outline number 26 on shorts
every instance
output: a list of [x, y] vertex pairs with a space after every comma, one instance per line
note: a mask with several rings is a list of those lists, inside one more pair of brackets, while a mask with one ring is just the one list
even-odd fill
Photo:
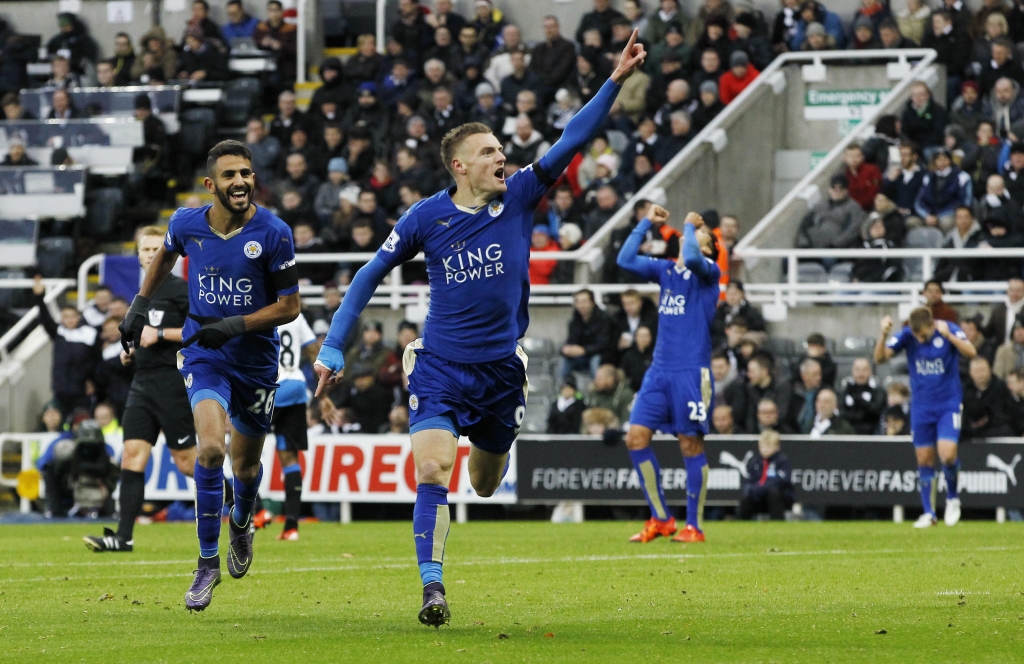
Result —
[[254, 414], [264, 413], [269, 417], [273, 412], [276, 390], [272, 389], [269, 390], [261, 388], [255, 391], [256, 400], [254, 404], [247, 409]]

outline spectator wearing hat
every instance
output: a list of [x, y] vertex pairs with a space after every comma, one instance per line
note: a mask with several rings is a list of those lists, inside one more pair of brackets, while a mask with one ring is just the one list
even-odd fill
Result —
[[469, 111], [468, 119], [472, 122], [477, 122], [487, 125], [495, 134], [501, 130], [505, 122], [504, 108], [498, 102], [491, 82], [483, 81], [475, 87], [474, 94], [476, 101]]
[[346, 160], [341, 157], [334, 157], [328, 162], [327, 181], [321, 184], [317, 191], [314, 203], [315, 214], [321, 225], [325, 226], [330, 225], [333, 217], [340, 207], [340, 197], [343, 188], [349, 185], [348, 168]]
[[881, 43], [876, 35], [874, 22], [868, 16], [858, 15], [853, 22], [849, 44], [850, 48], [857, 50], [872, 49], [881, 48]]
[[870, 23], [872, 32], [876, 33], [882, 22], [892, 17], [891, 13], [887, 5], [879, 0], [861, 0], [861, 5], [854, 14], [853, 19], [855, 25], [861, 19], [867, 19]]
[[697, 134], [706, 126], [724, 109], [725, 105], [719, 98], [718, 84], [713, 81], [706, 81], [699, 87], [699, 102], [694, 109], [691, 115], [694, 130]]
[[578, 435], [582, 426], [582, 415], [586, 408], [583, 398], [583, 394], [579, 391], [577, 382], [574, 376], [570, 374], [564, 378], [558, 397], [550, 406], [547, 424], [547, 433], [557, 435]]
[[1014, 50], [1014, 43], [1004, 36], [994, 39], [990, 48], [991, 58], [987, 58], [980, 63], [980, 70], [977, 76], [981, 94], [986, 95], [990, 92], [998, 80], [1005, 78], [1015, 81], [1020, 86], [1024, 81], [1024, 71], [1013, 56]]
[[223, 55], [205, 36], [202, 28], [195, 25], [186, 28], [183, 48], [179, 59], [177, 78], [192, 81], [219, 81], [226, 78], [225, 64], [226, 60]]
[[[560, 224], [558, 232], [558, 243], [561, 251], [575, 251], [583, 245], [583, 234], [579, 224], [572, 222]], [[572, 261], [559, 261], [551, 277], [551, 283], [558, 284], [570, 284], [575, 282], [574, 268], [576, 264]]]
[[[961, 127], [968, 136], [974, 136], [981, 121], [993, 118], [992, 110], [987, 99], [981, 96], [977, 81], [969, 80], [962, 84], [960, 94], [954, 101], [950, 108], [950, 121]], [[1022, 114], [1018, 113], [1018, 117]]]
[[731, 54], [729, 61], [730, 69], [719, 78], [719, 96], [722, 102], [727, 105], [739, 95], [760, 73], [755, 67], [750, 64], [748, 54], [743, 51], [736, 51]]
[[320, 87], [315, 90], [309, 104], [309, 108], [320, 108], [323, 102], [329, 98], [336, 101], [343, 100], [352, 93], [352, 87], [347, 86], [341, 61], [335, 57], [328, 57], [321, 62], [318, 69], [322, 83]]
[[16, 135], [8, 139], [7, 143], [8, 151], [0, 165], [5, 166], [34, 166], [39, 164], [29, 156], [26, 151], [24, 141]]
[[944, 129], [949, 123], [947, 110], [935, 101], [927, 84], [922, 81], [915, 81], [911, 86], [911, 93], [901, 117], [901, 127], [905, 136], [919, 146], [927, 148], [944, 144]]
[[736, 36], [731, 43], [732, 52], [742, 51], [747, 54], [750, 64], [759, 71], [763, 71], [770, 63], [774, 57], [767, 36], [755, 32], [758, 26], [758, 17], [751, 11], [738, 14], [732, 28]]
[[283, 16], [283, 6], [279, 0], [270, 0], [266, 6], [266, 20], [258, 23], [253, 36], [256, 45], [262, 49], [273, 52], [276, 62], [276, 69], [273, 77], [275, 86], [279, 91], [283, 85], [287, 85], [295, 80], [297, 66], [296, 56], [297, 40], [297, 29], [295, 24], [285, 22]]
[[375, 146], [382, 147], [385, 143], [390, 111], [378, 95], [378, 85], [373, 82], [365, 82], [358, 85], [356, 103], [349, 107], [341, 121], [341, 125], [347, 132], [357, 126], [366, 127], [370, 132], [372, 140]]
[[575, 62], [575, 45], [561, 35], [559, 22], [556, 16], [548, 15], [543, 20], [544, 40], [534, 47], [531, 57], [529, 68], [540, 78], [542, 105], [546, 105], [553, 101], [555, 93], [569, 84]]
[[835, 40], [832, 35], [828, 34], [822, 24], [815, 22], [807, 26], [806, 36], [801, 49], [803, 51], [824, 51], [836, 49]]
[[828, 197], [814, 206], [805, 216], [798, 231], [797, 248], [845, 248], [854, 246], [860, 234], [860, 227], [867, 214], [849, 195], [849, 182], [845, 175], [839, 174], [832, 177], [829, 184]]
[[[828, 50], [838, 48], [844, 48], [846, 44], [846, 37], [841, 18], [836, 14], [827, 10], [818, 0], [805, 0], [800, 4], [799, 11], [800, 18], [789, 42], [790, 51], [811, 50]], [[805, 41], [809, 40], [812, 34], [820, 40], [819, 46], [805, 47]], [[811, 28], [816, 22], [820, 27]]]
[[932, 157], [929, 172], [925, 175], [915, 203], [915, 211], [929, 226], [938, 226], [946, 233], [954, 224], [955, 210], [962, 206], [970, 207], [973, 203], [972, 192], [972, 183], [970, 177], [953, 164], [951, 152], [943, 146], [936, 149]]
[[475, 0], [474, 5], [475, 15], [470, 24], [476, 29], [478, 36], [478, 43], [489, 53], [503, 45], [502, 37], [503, 29], [507, 24], [501, 11], [494, 6], [492, 0]]
[[[542, 252], [555, 252], [560, 250], [558, 243], [551, 236], [551, 230], [547, 225], [542, 224], [533, 226], [530, 251], [531, 255]], [[551, 276], [557, 266], [558, 261], [552, 260], [539, 260], [531, 258], [529, 265], [529, 276], [531, 285], [546, 285], [550, 283]]]
[[90, 35], [87, 28], [74, 13], [63, 12], [58, 15], [59, 32], [47, 42], [46, 47], [49, 56], [60, 54], [67, 58], [73, 70], [77, 73], [84, 73], [86, 67], [97, 61], [98, 49], [96, 43]]
[[772, 520], [781, 521], [785, 519], [785, 512], [792, 507], [794, 501], [791, 464], [788, 458], [781, 450], [779, 432], [772, 430], [766, 430], [760, 434], [758, 441], [758, 454], [753, 455], [747, 463], [741, 498], [736, 518], [743, 520], [749, 520], [759, 513], [768, 512]]

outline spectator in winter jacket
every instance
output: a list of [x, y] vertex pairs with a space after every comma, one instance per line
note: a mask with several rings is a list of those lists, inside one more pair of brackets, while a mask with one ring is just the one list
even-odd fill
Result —
[[729, 59], [730, 69], [719, 78], [719, 95], [722, 102], [727, 105], [741, 93], [760, 73], [750, 62], [747, 54], [743, 51], [734, 51]]
[[963, 83], [961, 87], [961, 94], [954, 100], [950, 110], [950, 121], [964, 129], [965, 133], [971, 136], [975, 135], [979, 123], [983, 120], [992, 118], [992, 110], [987, 98], [981, 95], [977, 82], [969, 80]]
[[1020, 97], [1021, 84], [1009, 78], [1000, 78], [994, 84], [988, 98], [990, 110], [990, 116], [994, 123], [996, 134], [1000, 139], [1007, 139], [1013, 131], [1013, 127], [1024, 118], [1024, 98]]
[[521, 113], [515, 120], [515, 132], [505, 147], [504, 153], [508, 162], [524, 166], [534, 163], [544, 155], [550, 147], [550, 143], [546, 141], [540, 132], [535, 129], [529, 116]]
[[1008, 389], [1010, 393], [1009, 412], [1010, 426], [1016, 436], [1024, 435], [1024, 369], [1016, 369], [1008, 374], [1005, 380]]
[[553, 234], [558, 235], [562, 226], [568, 223], [579, 225], [582, 219], [582, 213], [570, 188], [566, 185], [559, 185], [550, 196], [550, 201], [545, 212], [538, 210], [534, 216], [534, 225], [547, 224]]
[[282, 150], [280, 142], [273, 136], [268, 136], [262, 119], [254, 117], [248, 121], [245, 142], [252, 154], [252, 167], [260, 185], [265, 186], [272, 185], [277, 176], [277, 170]]
[[[558, 243], [551, 236], [551, 229], [545, 225], [535, 225], [532, 231], [530, 251], [531, 255], [542, 252], [555, 252], [560, 250]], [[558, 261], [552, 260], [540, 260], [532, 259], [529, 263], [529, 276], [531, 285], [545, 285], [550, 283], [551, 276], [557, 266]]]
[[653, 361], [653, 353], [654, 339], [651, 331], [646, 325], [640, 325], [632, 336], [633, 342], [622, 355], [619, 365], [622, 370], [631, 389], [635, 392], [639, 390], [645, 374]]
[[892, 167], [883, 181], [883, 189], [902, 215], [907, 216], [913, 214], [914, 205], [926, 172], [921, 167], [917, 146], [910, 141], [902, 142], [899, 147], [900, 159], [900, 165]]
[[749, 432], [760, 432], [759, 417], [760, 403], [764, 400], [770, 400], [777, 408], [777, 417], [776, 428], [781, 431], [780, 426], [788, 426], [793, 391], [788, 383], [775, 379], [773, 375], [775, 364], [771, 355], [765, 352], [759, 351], [754, 353], [747, 363], [747, 403], [751, 405], [758, 404], [757, 408], [748, 408], [747, 422], [745, 428]]
[[628, 421], [634, 397], [634, 391], [630, 388], [624, 375], [617, 367], [611, 364], [603, 364], [595, 372], [594, 379], [586, 399], [589, 408], [602, 408], [613, 412], [620, 423]]
[[611, 337], [611, 327], [607, 316], [604, 311], [597, 307], [594, 298], [593, 292], [588, 289], [583, 289], [574, 294], [574, 312], [569, 323], [567, 340], [560, 351], [564, 359], [563, 377], [574, 371], [595, 372], [603, 356], [614, 349], [614, 342]]
[[827, 199], [818, 203], [806, 215], [800, 225], [796, 244], [798, 248], [844, 248], [853, 246], [859, 236], [861, 224], [866, 215], [862, 207], [849, 197], [848, 181], [845, 175], [839, 174], [831, 178]]
[[550, 14], [543, 19], [544, 40], [535, 46], [530, 58], [530, 69], [540, 78], [542, 105], [548, 105], [554, 98], [555, 92], [569, 84], [574, 65], [575, 53], [575, 45], [561, 35], [559, 20]]
[[882, 21], [878, 28], [878, 35], [880, 44], [880, 48], [889, 49], [903, 49], [918, 48], [917, 42], [903, 34], [897, 21], [891, 18]]
[[724, 109], [725, 105], [719, 98], [718, 84], [712, 81], [706, 81], [700, 85], [699, 92], [699, 102], [694, 109], [691, 115], [694, 132], [698, 133], [705, 127]]
[[992, 367], [993, 374], [1004, 381], [1010, 373], [1018, 369], [1024, 369], [1024, 319], [1020, 315], [1015, 319], [1009, 340], [1000, 346], [996, 351]]
[[[957, 90], [963, 78], [964, 72], [968, 65], [973, 46], [972, 40], [966, 29], [956, 24], [952, 15], [946, 10], [936, 12], [931, 15], [931, 25], [927, 26], [920, 46], [936, 50], [937, 55], [936, 64], [946, 65], [947, 77], [947, 89], [953, 91]], [[954, 96], [948, 95], [950, 99]]]
[[737, 432], [742, 432], [747, 421], [747, 393], [746, 386], [741, 376], [732, 368], [727, 351], [717, 350], [712, 353], [711, 366], [711, 371], [714, 384], [714, 400], [712, 404], [713, 409], [723, 405], [729, 407]]
[[932, 9], [922, 0], [907, 0], [906, 8], [901, 10], [897, 14], [897, 21], [901, 33], [916, 44], [921, 44], [926, 32], [932, 30], [931, 17]]
[[[903, 272], [901, 258], [867, 258], [855, 260], [851, 273], [851, 281], [866, 283], [901, 281]], [[873, 212], [868, 218], [866, 225], [866, 236], [862, 241], [862, 246], [866, 249], [872, 250], [893, 249], [897, 245], [887, 237], [885, 223], [882, 218], [877, 212]]]
[[501, 11], [493, 6], [492, 0], [475, 0], [474, 5], [476, 11], [474, 20], [469, 24], [475, 27], [478, 35], [478, 43], [489, 52], [503, 46], [502, 33], [507, 24]]
[[711, 327], [712, 335], [712, 346], [718, 348], [726, 339], [725, 329], [735, 318], [740, 317], [744, 320], [748, 331], [763, 334], [766, 329], [765, 321], [761, 313], [745, 299], [745, 291], [743, 282], [739, 280], [731, 280], [725, 291], [725, 299], [720, 302], [716, 310]]
[[925, 221], [926, 225], [939, 227], [944, 231], [951, 229], [955, 220], [955, 211], [957, 207], [964, 206], [970, 207], [973, 203], [972, 184], [970, 177], [953, 164], [950, 152], [947, 148], [941, 147], [934, 152], [929, 171], [924, 177], [914, 207], [915, 212]]
[[841, 392], [842, 401], [840, 408], [842, 415], [853, 427], [857, 434], [866, 435], [874, 435], [882, 413], [886, 406], [886, 394], [872, 374], [871, 362], [866, 358], [857, 358], [852, 365], [851, 376], [843, 381]]
[[84, 73], [85, 69], [96, 61], [98, 52], [96, 43], [90, 35], [87, 28], [74, 13], [63, 12], [58, 15], [59, 32], [47, 42], [46, 48], [49, 56], [60, 54], [65, 56], [69, 61], [73, 70], [79, 74]]
[[[970, 208], [962, 205], [955, 211], [955, 225], [947, 234], [943, 244], [943, 249], [970, 249], [978, 247], [984, 236], [982, 228], [976, 220]], [[935, 277], [942, 282], [954, 281], [961, 282], [976, 280], [980, 280], [981, 267], [977, 258], [941, 258], [936, 267]]]
[[999, 378], [993, 375], [991, 367], [985, 358], [975, 356], [970, 363], [970, 380], [964, 384], [963, 397], [963, 410], [961, 435], [964, 439], [1011, 436], [1013, 432], [1010, 425], [1011, 397], [1005, 383]]
[[819, 438], [824, 436], [841, 435], [855, 435], [855, 430], [847, 420], [841, 416], [838, 407], [838, 399], [836, 393], [830, 388], [826, 387], [819, 391], [815, 400], [815, 415], [812, 427], [809, 432], [809, 436]]
[[762, 433], [769, 430], [776, 431], [783, 434], [795, 434], [797, 432], [793, 425], [785, 418], [780, 415], [780, 410], [778, 404], [772, 399], [767, 397], [756, 403], [756, 408], [750, 408], [753, 412], [754, 428], [747, 431], [750, 433]]
[[796, 383], [797, 397], [801, 399], [801, 405], [796, 411], [796, 421], [798, 433], [808, 434], [813, 426], [815, 417], [815, 400], [819, 391], [823, 389], [821, 364], [817, 359], [808, 357], [799, 363], [799, 379]]
[[801, 51], [807, 38], [808, 26], [816, 22], [823, 27], [828, 36], [834, 40], [834, 48], [844, 48], [846, 44], [846, 37], [841, 18], [836, 14], [827, 10], [823, 5], [815, 0], [805, 0], [800, 6], [800, 19], [789, 42], [789, 50], [794, 51]]
[[474, 97], [476, 101], [469, 110], [469, 121], [482, 123], [488, 126], [494, 133], [498, 133], [502, 128], [505, 122], [505, 113], [502, 105], [498, 103], [493, 87], [488, 81], [481, 81], [474, 90]]
[[869, 18], [863, 16], [859, 16], [854, 19], [848, 48], [858, 50], [877, 49], [882, 47], [877, 35], [873, 23]]
[[907, 230], [906, 219], [890, 196], [892, 188], [885, 188], [875, 196], [874, 205], [875, 211], [883, 221], [885, 228], [885, 237], [892, 242], [895, 247], [903, 246]]
[[1003, 78], [1007, 78], [1015, 81], [1019, 84], [1024, 83], [1024, 71], [1013, 57], [1014, 43], [1004, 36], [993, 41], [990, 48], [992, 58], [981, 61], [978, 79], [981, 94], [986, 95], [991, 91], [997, 81]]
[[547, 423], [547, 433], [558, 435], [579, 435], [582, 425], [582, 415], [587, 407], [583, 400], [583, 395], [579, 391], [575, 377], [570, 374], [564, 378], [559, 396], [550, 406]]
[[784, 519], [786, 510], [792, 508], [794, 488], [791, 480], [792, 470], [787, 456], [781, 451], [779, 432], [767, 429], [760, 436], [758, 442], [758, 453], [747, 462], [746, 471], [738, 513], [739, 520], [748, 520], [758, 513], [768, 512], [772, 520], [780, 521]]
[[[993, 367], [997, 353], [997, 344], [991, 339], [985, 337], [983, 331], [983, 317], [980, 313], [961, 321], [960, 326], [968, 340], [974, 347], [978, 356], [985, 357]], [[969, 377], [969, 363], [961, 362], [960, 367], [961, 381], [967, 381]]]
[[[830, 387], [836, 385], [837, 375], [837, 367], [828, 350], [824, 336], [816, 332], [809, 335], [805, 341], [806, 352], [794, 366], [797, 370], [804, 359], [816, 359], [822, 368], [822, 378], [823, 384]], [[794, 370], [793, 381], [799, 381], [799, 375]]]
[[911, 95], [901, 117], [901, 127], [905, 136], [919, 146], [926, 148], [943, 144], [944, 137], [943, 130], [948, 123], [948, 115], [945, 108], [933, 99], [930, 89], [925, 82], [918, 81], [911, 84]]
[[[657, 332], [658, 316], [657, 306], [651, 299], [644, 297], [637, 291], [632, 288], [623, 292], [620, 298], [621, 307], [611, 318], [612, 332], [619, 354], [634, 345], [635, 336], [640, 327], [645, 327], [652, 336]], [[618, 360], [618, 354], [610, 354], [609, 359], [614, 355], [614, 359]]]
[[844, 152], [845, 175], [848, 181], [849, 191], [849, 196], [866, 211], [870, 211], [873, 206], [875, 196], [881, 188], [882, 180], [882, 174], [877, 165], [865, 161], [864, 151], [860, 145], [852, 144]]
[[751, 11], [738, 14], [731, 30], [736, 34], [736, 38], [732, 40], [731, 45], [733, 52], [742, 51], [748, 55], [750, 64], [759, 71], [763, 71], [770, 63], [774, 56], [767, 35], [756, 33], [758, 18]]
[[62, 307], [60, 324], [54, 321], [44, 300], [45, 290], [41, 277], [37, 276], [33, 289], [40, 323], [53, 342], [53, 354], [51, 378], [51, 389], [55, 400], [65, 416], [80, 407], [90, 408], [91, 396], [95, 394], [95, 387], [93, 383], [93, 373], [97, 360], [96, 353], [97, 329], [85, 323], [77, 309], [69, 304]]
[[296, 57], [297, 31], [295, 24], [285, 22], [283, 18], [283, 8], [279, 0], [271, 0], [267, 4], [266, 12], [267, 20], [259, 22], [254, 32], [253, 38], [259, 48], [273, 52], [276, 63], [277, 78], [284, 84], [295, 81], [297, 64]]
[[[982, 225], [984, 235], [978, 247], [984, 248], [1005, 249], [1024, 247], [1024, 231], [1019, 224], [1019, 215], [1012, 215], [1009, 207], [1003, 207], [991, 213]], [[1002, 281], [1021, 275], [1021, 259], [1010, 256], [987, 258], [979, 262], [980, 268], [980, 279], [986, 281]]]

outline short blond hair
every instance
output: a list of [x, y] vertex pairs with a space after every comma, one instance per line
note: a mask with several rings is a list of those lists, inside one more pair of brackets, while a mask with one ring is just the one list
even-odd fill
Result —
[[166, 232], [167, 229], [156, 225], [147, 225], [138, 229], [137, 236], [139, 238], [147, 236], [163, 236]]

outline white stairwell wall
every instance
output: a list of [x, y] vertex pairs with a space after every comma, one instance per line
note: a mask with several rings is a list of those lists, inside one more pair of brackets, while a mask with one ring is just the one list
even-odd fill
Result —
[[51, 398], [50, 381], [52, 362], [52, 343], [44, 330], [37, 326], [0, 366], [0, 432], [35, 431], [38, 427], [42, 408]]

